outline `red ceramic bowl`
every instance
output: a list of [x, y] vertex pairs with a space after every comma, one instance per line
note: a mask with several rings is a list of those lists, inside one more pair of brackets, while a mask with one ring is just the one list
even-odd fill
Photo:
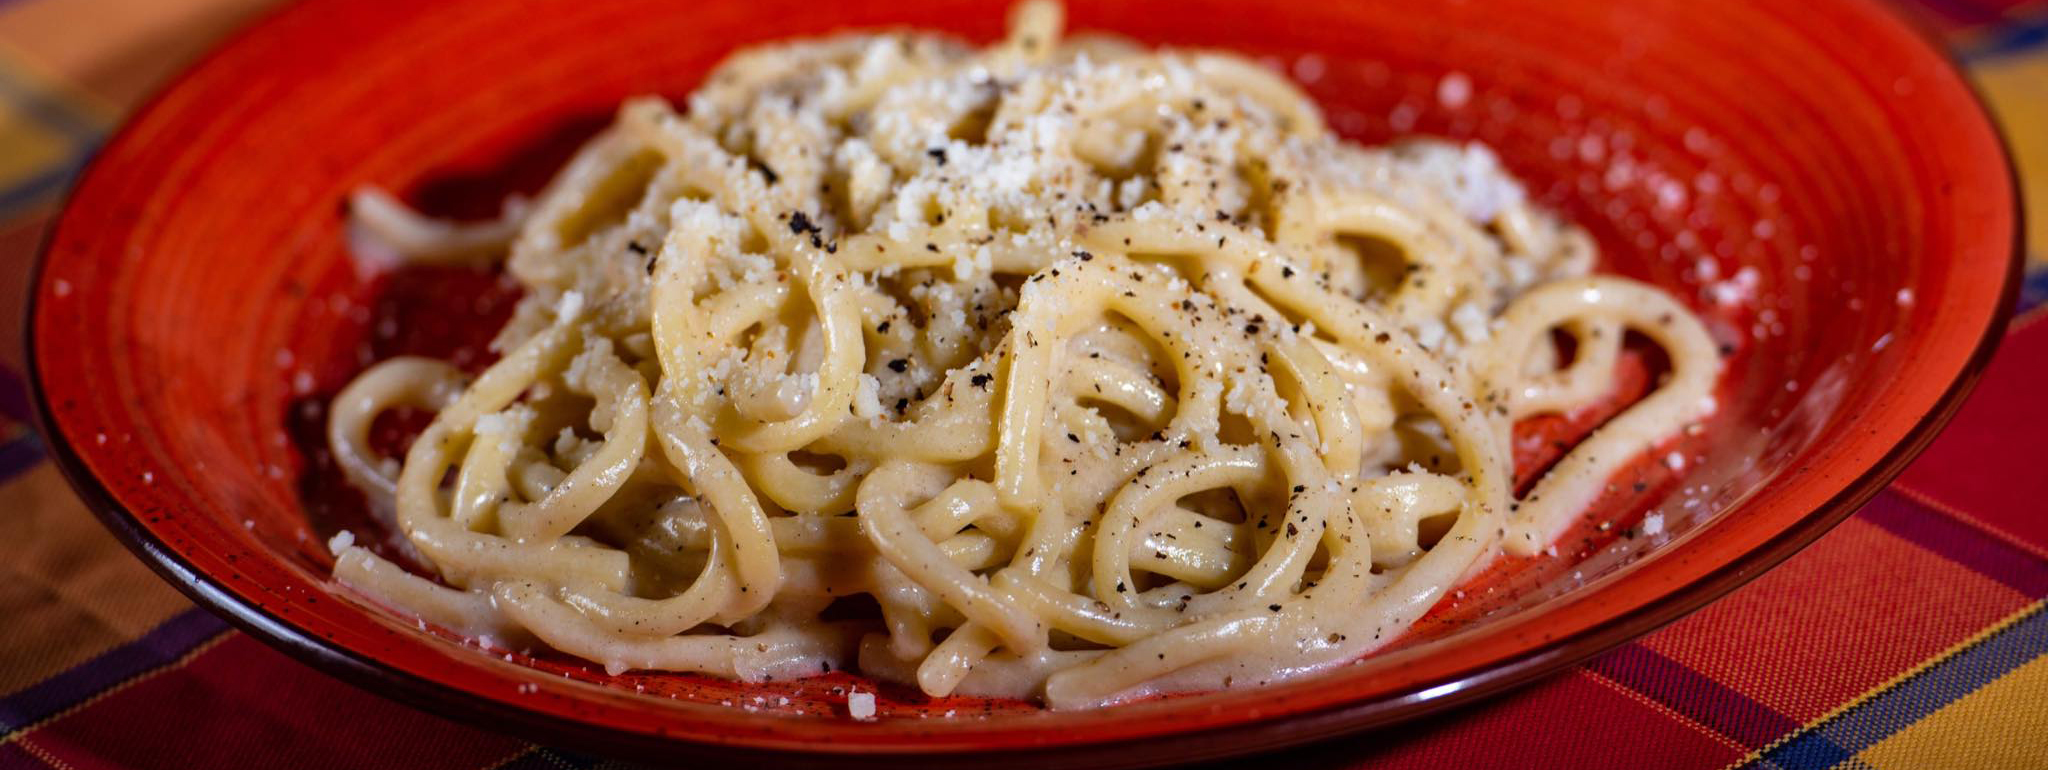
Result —
[[[1148, 42], [1225, 47], [1269, 60], [1303, 82], [1341, 133], [1369, 142], [1413, 132], [1483, 139], [1545, 200], [1597, 234], [1609, 269], [1659, 283], [1695, 304], [1734, 352], [1715, 424], [1677, 448], [1693, 459], [1679, 478], [1646, 461], [1599, 506], [1625, 526], [1567, 538], [1559, 558], [1505, 562], [1441, 607], [1396, 650], [1329, 674], [1264, 689], [1173, 698], [1084, 713], [1046, 713], [1019, 703], [925, 699], [883, 687], [882, 720], [859, 724], [843, 715], [848, 674], [758, 687], [681, 675], [611, 675], [557, 655], [492, 657], [330, 586], [324, 541], [339, 527], [367, 527], [309, 440], [325, 399], [370, 358], [408, 350], [464, 357], [503, 313], [508, 294], [484, 274], [358, 275], [345, 253], [339, 202], [353, 186], [379, 183], [442, 213], [481, 215], [508, 191], [532, 188], [626, 96], [647, 92], [682, 95], [724, 54], [746, 43], [853, 27], [915, 24], [985, 41], [1000, 31], [1001, 7], [953, 0], [675, 2], [314, 0], [282, 10], [223, 47], [155, 101], [103, 150], [56, 227], [37, 279], [30, 335], [42, 415], [56, 455], [91, 506], [164, 576], [260, 637], [344, 678], [441, 713], [607, 753], [671, 759], [694, 752], [789, 758], [897, 760], [1004, 748], [981, 764], [1142, 764], [1246, 752], [1389, 723], [1524, 682], [1648, 631], [1758, 575], [1852, 512], [1925, 444], [1967, 391], [2010, 307], [2017, 263], [2016, 191], [1998, 137], [1962, 78], [1914, 31], [1865, 2], [1498, 0], [1464, 3], [1139, 1], [1072, 7], [1073, 26], [1118, 31]], [[1756, 290], [1720, 303], [1702, 280], [1749, 269]], [[1665, 531], [1626, 525], [1655, 510]], [[406, 333], [378, 334], [386, 316]]]

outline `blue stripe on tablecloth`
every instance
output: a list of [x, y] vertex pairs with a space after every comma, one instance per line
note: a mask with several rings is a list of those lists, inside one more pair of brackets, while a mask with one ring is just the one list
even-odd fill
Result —
[[101, 135], [101, 127], [98, 121], [60, 96], [21, 80], [5, 67], [0, 67], [0, 97], [26, 115], [73, 138], [96, 141]]
[[2048, 596], [2048, 563], [2000, 538], [1893, 492], [1886, 491], [1875, 498], [1858, 513], [1858, 517], [1908, 541], [2024, 594], [2029, 600]]
[[29, 427], [33, 421], [27, 388], [19, 376], [4, 367], [0, 367], [0, 416], [18, 425], [0, 427], [0, 483], [4, 483], [39, 463], [44, 457], [43, 444]]
[[114, 648], [89, 661], [0, 700], [0, 736], [9, 736], [135, 677], [169, 664], [228, 630], [226, 622], [202, 610], [194, 609], [180, 613], [135, 641]]
[[2028, 663], [2048, 653], [2048, 615], [2040, 601], [2027, 608], [2015, 622], [1875, 696], [1769, 750], [1745, 767], [1803, 770], [1835, 767], [1858, 753]]
[[2035, 18], [2016, 20], [1983, 33], [1975, 39], [1961, 45], [1955, 53], [1966, 62], [1971, 62], [2022, 53], [2048, 47], [2048, 13]]
[[1798, 729], [1799, 722], [1703, 674], [1638, 643], [1630, 643], [1588, 662], [1587, 668], [1700, 723], [1746, 746], [1752, 747], [1765, 745]]
[[21, 424], [30, 424], [34, 420], [31, 401], [25, 381], [19, 374], [5, 367], [0, 367], [0, 414]]
[[2040, 269], [2029, 272], [2023, 279], [2019, 295], [2017, 307], [2022, 312], [2048, 303], [2048, 269]]
[[[1799, 723], [1732, 688], [1640, 644], [1629, 644], [1590, 662], [1587, 668], [1742, 744], [1760, 747], [1800, 729]], [[2048, 563], [1998, 538], [1892, 492], [1881, 493], [1857, 515], [1863, 520], [2034, 599], [2048, 596]], [[1849, 758], [1865, 744], [1844, 743], [1834, 732], [1819, 729], [1771, 754], [1772, 764], [1788, 768], [1831, 767]], [[1927, 713], [1983, 684], [1974, 677], [1930, 678], [1910, 691], [1913, 695], [1943, 697]], [[1965, 688], [1952, 693], [1935, 687], [1944, 684]], [[1866, 722], [1847, 722], [1862, 731]], [[1863, 732], [1850, 732], [1849, 737], [1861, 737]]]
[[0, 443], [0, 484], [10, 480], [40, 463], [45, 456], [39, 436], [25, 429], [19, 435]]
[[89, 146], [54, 166], [43, 170], [9, 187], [0, 190], [0, 216], [15, 212], [62, 190], [83, 168], [91, 153]]

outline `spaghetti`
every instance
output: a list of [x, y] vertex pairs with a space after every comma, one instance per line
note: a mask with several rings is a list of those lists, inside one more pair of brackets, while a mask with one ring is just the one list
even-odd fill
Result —
[[[404, 357], [375, 364], [336, 397], [328, 436], [341, 465], [438, 579], [418, 577], [359, 546], [338, 544], [337, 580], [458, 633], [547, 646], [606, 665], [765, 680], [853, 667], [930, 693], [1038, 698], [1056, 708], [1091, 707], [1155, 693], [1256, 684], [1341, 663], [1388, 643], [1496, 552], [1539, 553], [1620, 465], [1709, 413], [1720, 364], [1710, 337], [1688, 309], [1652, 286], [1589, 273], [1595, 254], [1586, 234], [1533, 207], [1485, 148], [1427, 141], [1364, 149], [1331, 137], [1311, 100], [1269, 71], [1227, 54], [1147, 51], [1104, 36], [1061, 39], [1056, 5], [1021, 5], [1006, 39], [984, 50], [916, 33], [843, 35], [743, 51], [717, 69], [680, 114], [658, 99], [631, 100], [530, 205], [509, 208], [506, 221], [466, 228], [426, 220], [375, 194], [359, 196], [356, 224], [409, 258], [443, 261], [496, 250], [528, 293], [493, 345], [502, 358], [474, 379], [444, 363]], [[1508, 445], [1512, 421], [1604, 398], [1625, 333], [1651, 339], [1672, 362], [1669, 375], [1514, 499]], [[371, 421], [400, 405], [438, 412], [399, 462], [369, 446]]]

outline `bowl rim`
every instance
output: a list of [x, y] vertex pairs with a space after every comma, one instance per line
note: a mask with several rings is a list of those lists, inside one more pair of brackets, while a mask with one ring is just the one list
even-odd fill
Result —
[[[2005, 170], [2005, 210], [2012, 225], [1995, 306], [1953, 379], [1896, 443], [1837, 492], [1766, 541], [1632, 609], [1439, 682], [1421, 682], [1389, 696], [1337, 703], [1309, 710], [1251, 717], [1193, 732], [1169, 730], [1107, 739], [1008, 747], [977, 759], [991, 767], [1040, 767], [1055, 761], [1100, 767], [1141, 767], [1182, 760], [1236, 757], [1384, 727], [1457, 707], [1514, 689], [1648, 634], [1739, 588], [1820, 538], [1881, 491], [1931, 443], [1961, 407], [1987, 368], [2014, 316], [2026, 260], [2022, 190], [2008, 135], [1990, 111], [1982, 90], [1929, 26], [1882, 4], [1838, 1], [1834, 4], [1901, 27], [1960, 85], [1975, 114], [1963, 116], [1989, 129], [1991, 150]], [[132, 553], [189, 599], [257, 639], [330, 676], [422, 711], [492, 731], [617, 757], [669, 763], [694, 755], [802, 767], [897, 766], [904, 762], [927, 764], [955, 755], [945, 747], [809, 744], [804, 750], [701, 740], [696, 736], [623, 728], [516, 706], [408, 671], [356, 649], [329, 643], [267, 608], [246, 600], [170, 546], [122, 504], [59, 429], [35, 339], [45, 280], [59, 234], [77, 213], [79, 192], [105, 168], [109, 150], [133, 139], [134, 128], [198, 72], [313, 4], [292, 2], [257, 13], [157, 87], [100, 146], [73, 183], [43, 234], [29, 271], [21, 326], [35, 428], [50, 457], [83, 503]]]

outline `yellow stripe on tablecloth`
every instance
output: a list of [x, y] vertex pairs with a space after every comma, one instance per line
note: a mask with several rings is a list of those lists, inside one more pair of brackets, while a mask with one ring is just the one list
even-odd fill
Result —
[[[59, 104], [69, 113], [101, 130], [110, 127], [124, 111], [122, 107], [80, 86], [79, 79], [72, 74], [41, 59], [32, 51], [15, 44], [16, 34], [10, 34], [10, 28], [0, 22], [0, 74], [13, 89], [31, 93]], [[9, 96], [8, 101], [17, 103], [22, 98], [18, 94]], [[4, 18], [7, 6], [0, 6], [0, 18]]]
[[2048, 689], [2048, 657], [2040, 657], [1964, 697], [1860, 753], [1857, 759], [1878, 770], [1943, 767], [1972, 768], [2048, 768]]
[[[2048, 600], [2036, 600], [1972, 635], [1929, 657], [1858, 696], [1809, 721], [1799, 729], [1754, 750], [1747, 755], [1725, 766], [1724, 770], [1759, 766], [1766, 756], [1787, 745], [1804, 738], [1876, 700], [1909, 680], [1935, 668], [2043, 610]], [[1861, 760], [1853, 755], [1841, 770], [1862, 770], [1855, 765]]]
[[1986, 58], [1972, 63], [1970, 69], [2003, 129], [2015, 158], [2021, 182], [2029, 226], [2028, 247], [2032, 264], [2038, 267], [2048, 263], [2048, 47]]
[[[0, 44], [0, 216], [12, 217], [53, 200], [73, 173], [96, 146], [107, 125], [106, 111], [93, 106], [82, 94], [41, 73], [20, 56]], [[5, 255], [20, 259], [12, 264], [25, 267], [28, 255]]]
[[0, 515], [0, 616], [11, 631], [8, 643], [0, 647], [0, 694], [10, 694], [71, 668], [121, 644], [130, 642], [191, 606], [177, 591], [157, 577], [107, 532], [73, 494], [53, 465], [45, 463], [0, 486], [0, 501], [5, 501], [6, 515]]
[[73, 163], [80, 151], [80, 138], [32, 117], [12, 101], [0, 99], [0, 149], [0, 190], [22, 187], [55, 169]]
[[[55, 200], [98, 143], [111, 115], [73, 88], [67, 88], [0, 43], [0, 216], [10, 220], [36, 211]], [[25, 272], [33, 254], [0, 254], [17, 267], [7, 272]]]

